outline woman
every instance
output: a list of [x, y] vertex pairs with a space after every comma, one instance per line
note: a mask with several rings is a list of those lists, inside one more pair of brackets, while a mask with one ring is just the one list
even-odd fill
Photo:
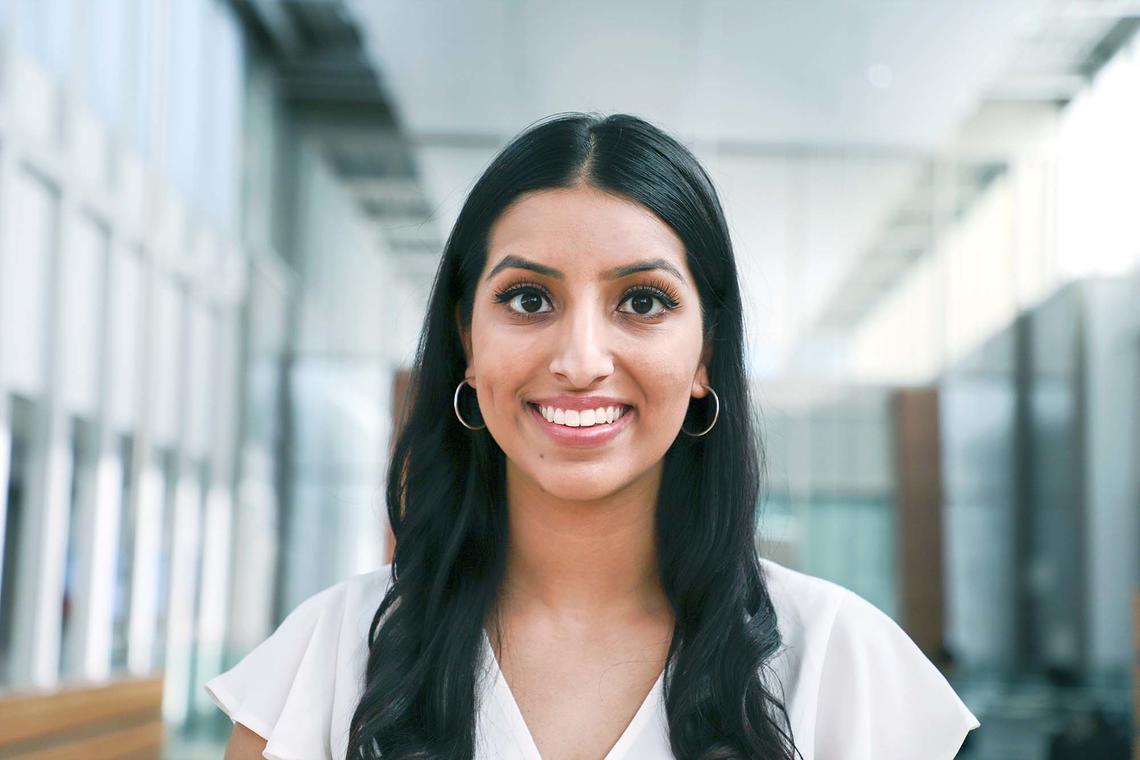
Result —
[[949, 760], [976, 721], [935, 668], [891, 619], [849, 590], [758, 558], [754, 533], [762, 467], [743, 361], [742, 303], [729, 233], [713, 184], [688, 149], [637, 117], [569, 114], [542, 121], [508, 144], [473, 187], [446, 244], [416, 359], [410, 406], [388, 471], [387, 507], [396, 542], [392, 566], [342, 582], [301, 604], [269, 639], [207, 688], [235, 723], [227, 758], [590, 758], [652, 760], [699, 758]]

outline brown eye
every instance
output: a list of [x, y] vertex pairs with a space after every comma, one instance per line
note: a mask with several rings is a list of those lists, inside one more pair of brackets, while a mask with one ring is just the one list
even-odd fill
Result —
[[636, 294], [630, 298], [631, 305], [635, 312], [642, 315], [646, 315], [652, 310], [653, 306], [654, 298], [648, 295], [642, 294]]
[[550, 301], [549, 297], [544, 289], [536, 285], [530, 284], [515, 284], [495, 293], [494, 299], [496, 303], [503, 303], [510, 314], [526, 318], [546, 313], [552, 309], [541, 310], [543, 301]]
[[511, 298], [511, 303], [517, 302], [523, 311], [529, 314], [538, 313], [541, 308], [544, 299], [542, 295], [535, 291], [525, 291]]
[[[629, 303], [633, 309], [631, 313], [637, 316], [650, 318], [657, 317], [666, 311], [671, 310], [677, 306], [677, 300], [652, 287], [639, 287], [629, 290], [621, 303]], [[654, 309], [654, 302], [660, 304], [660, 308]]]

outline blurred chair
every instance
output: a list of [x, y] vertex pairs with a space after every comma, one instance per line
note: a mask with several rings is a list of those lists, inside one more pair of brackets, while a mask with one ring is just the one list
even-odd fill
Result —
[[0, 757], [24, 760], [60, 760], [78, 758], [93, 760], [157, 759], [162, 753], [163, 729], [161, 709], [163, 681], [161, 675], [142, 679], [125, 679], [95, 686], [86, 686], [41, 693], [0, 693]]

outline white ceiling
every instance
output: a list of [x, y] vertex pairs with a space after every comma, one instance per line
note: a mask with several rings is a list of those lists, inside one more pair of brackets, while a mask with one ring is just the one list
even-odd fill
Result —
[[781, 372], [800, 331], [821, 308], [852, 261], [865, 248], [901, 194], [907, 192], [923, 156], [943, 145], [1007, 68], [1023, 38], [1035, 32], [1051, 0], [585, 0], [577, 2], [458, 0], [427, 2], [356, 0], [355, 8], [367, 32], [369, 46], [414, 146], [443, 240], [471, 184], [500, 146], [536, 119], [560, 111], [630, 112], [651, 120], [691, 146], [717, 182], [728, 215], [751, 313], [747, 317], [754, 371], [765, 376]]

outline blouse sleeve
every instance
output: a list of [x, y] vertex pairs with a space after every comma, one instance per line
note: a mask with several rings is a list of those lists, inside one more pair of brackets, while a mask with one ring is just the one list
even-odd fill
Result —
[[968, 732], [981, 725], [935, 666], [892, 618], [855, 593], [846, 590], [841, 597], [823, 662], [818, 695], [815, 736], [816, 760], [953, 760]]
[[336, 586], [312, 596], [294, 609], [273, 633], [234, 667], [209, 681], [205, 687], [212, 700], [236, 723], [241, 723], [268, 741], [263, 756], [271, 760], [311, 760], [331, 757], [330, 737], [334, 685], [343, 603], [343, 588]]

